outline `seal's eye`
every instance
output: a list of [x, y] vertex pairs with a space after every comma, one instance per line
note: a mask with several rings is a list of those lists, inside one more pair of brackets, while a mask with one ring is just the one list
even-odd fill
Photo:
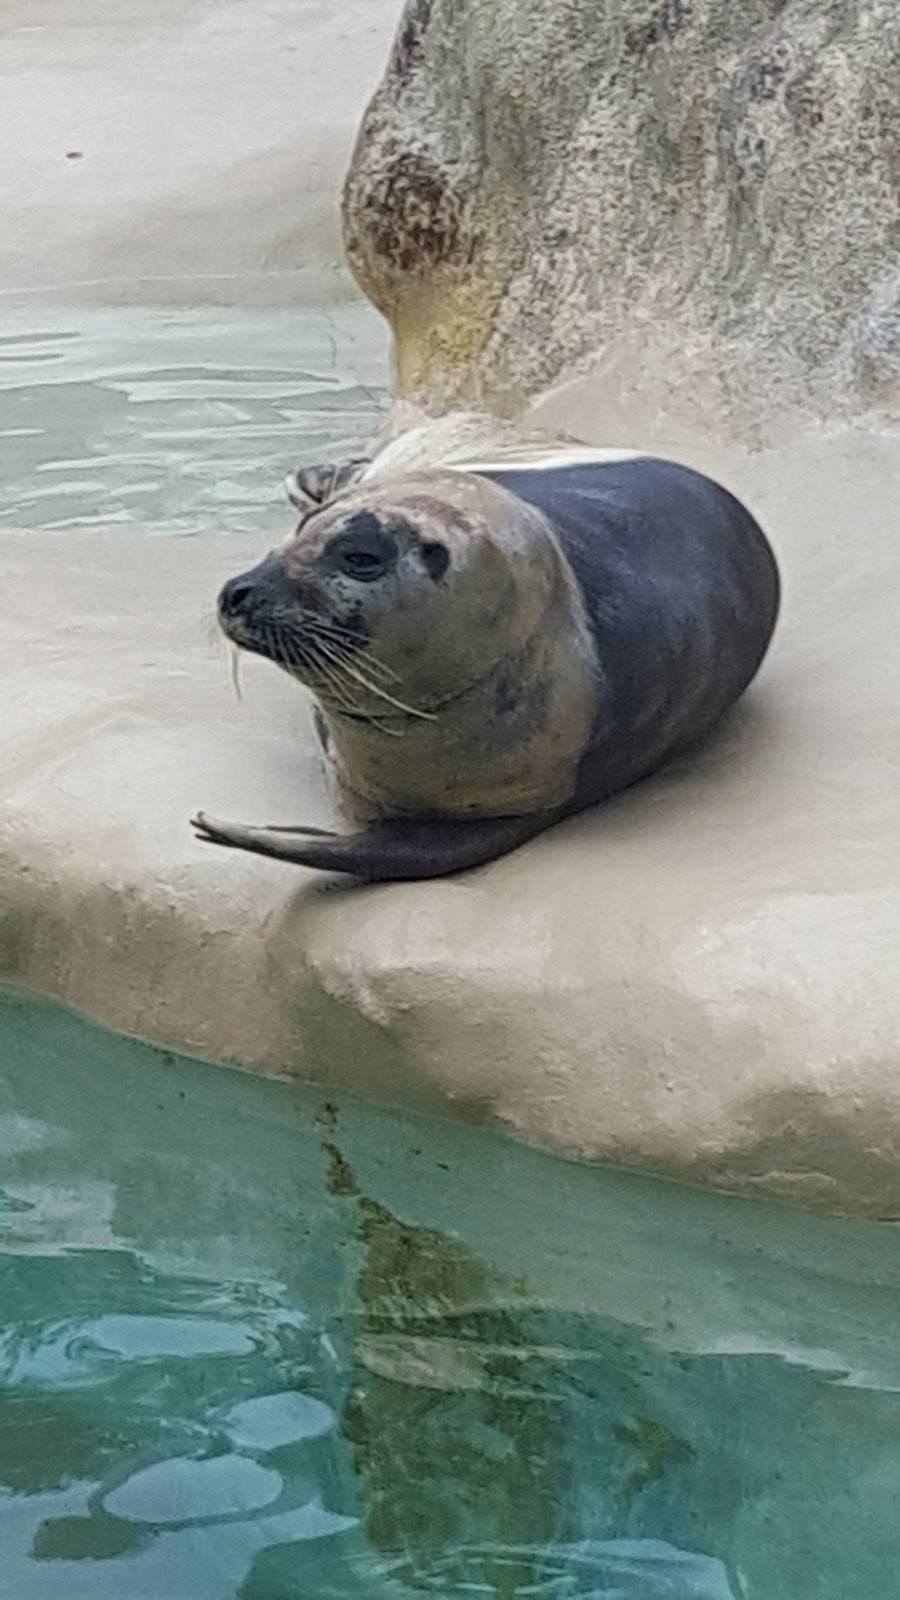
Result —
[[385, 569], [386, 564], [381, 555], [375, 551], [363, 549], [348, 549], [342, 552], [340, 559], [340, 564], [343, 570], [349, 575], [357, 578], [368, 579], [379, 576]]
[[397, 549], [395, 541], [383, 528], [378, 518], [370, 513], [360, 513], [351, 517], [340, 534], [330, 542], [326, 552], [328, 561], [337, 571], [358, 581], [371, 582], [386, 573], [396, 559]]

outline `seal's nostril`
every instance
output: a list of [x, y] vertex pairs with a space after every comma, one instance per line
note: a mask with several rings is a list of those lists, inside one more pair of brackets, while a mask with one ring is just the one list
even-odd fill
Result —
[[234, 616], [241, 612], [245, 607], [253, 586], [246, 578], [238, 577], [227, 582], [222, 588], [219, 599], [219, 609], [222, 614]]

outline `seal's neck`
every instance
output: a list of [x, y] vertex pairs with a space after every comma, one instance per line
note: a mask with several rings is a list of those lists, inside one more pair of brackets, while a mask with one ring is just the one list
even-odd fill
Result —
[[579, 761], [590, 738], [596, 714], [598, 676], [594, 649], [583, 613], [583, 602], [562, 563], [559, 582], [537, 628], [479, 677], [429, 705], [426, 717], [396, 714], [386, 705], [371, 717], [327, 712], [329, 754], [335, 779], [352, 801], [361, 798], [375, 816], [428, 813], [458, 816], [520, 815], [564, 805], [573, 795]]

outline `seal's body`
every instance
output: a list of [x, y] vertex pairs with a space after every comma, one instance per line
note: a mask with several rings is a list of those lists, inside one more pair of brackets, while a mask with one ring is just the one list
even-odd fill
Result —
[[742, 694], [762, 662], [777, 620], [780, 585], [774, 555], [754, 518], [728, 491], [699, 473], [662, 459], [636, 457], [618, 462], [492, 473], [493, 480], [543, 511], [554, 528], [580, 590], [589, 621], [600, 679], [594, 723], [579, 766], [574, 801], [577, 810], [630, 785], [706, 733]]
[[272, 658], [311, 688], [318, 702], [316, 726], [346, 811], [362, 830], [345, 835], [221, 824], [201, 813], [195, 821], [203, 839], [373, 879], [434, 877], [496, 858], [561, 818], [625, 789], [706, 733], [739, 697], [757, 671], [772, 635], [779, 604], [779, 578], [771, 549], [753, 517], [727, 490], [690, 468], [629, 452], [545, 447], [423, 468], [384, 457], [339, 476], [335, 497], [308, 508], [292, 541], [222, 590], [219, 618], [235, 644]]

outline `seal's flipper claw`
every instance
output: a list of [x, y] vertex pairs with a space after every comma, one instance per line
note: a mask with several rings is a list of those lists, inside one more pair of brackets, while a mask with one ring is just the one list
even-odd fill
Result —
[[227, 822], [213, 817], [202, 811], [191, 818], [191, 825], [199, 836], [206, 842], [213, 842], [240, 847], [249, 848], [252, 837], [257, 830], [245, 825]]
[[283, 825], [271, 824], [256, 826], [228, 823], [212, 817], [204, 812], [199, 812], [190, 819], [192, 828], [212, 842], [218, 842], [251, 849], [255, 840], [269, 834], [301, 836], [332, 839], [341, 837], [332, 831], [312, 826]]
[[191, 821], [201, 841], [224, 845], [319, 870], [345, 873], [370, 881], [418, 880], [447, 875], [493, 860], [539, 833], [557, 819], [559, 812], [522, 817], [476, 818], [458, 821], [444, 818], [399, 818], [376, 823], [364, 831], [350, 835], [328, 834], [320, 830], [255, 827], [221, 822], [201, 812]]
[[299, 864], [316, 866], [316, 862], [307, 860], [308, 853], [318, 847], [312, 842], [318, 840], [341, 842], [341, 836], [331, 831], [312, 827], [275, 825], [257, 826], [222, 821], [201, 811], [191, 818], [191, 824], [200, 842], [217, 844]]

